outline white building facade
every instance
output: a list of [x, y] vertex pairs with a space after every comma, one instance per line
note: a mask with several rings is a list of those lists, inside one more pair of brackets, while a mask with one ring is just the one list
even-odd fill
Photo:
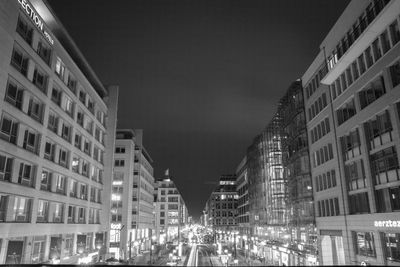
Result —
[[153, 205], [154, 179], [153, 174], [152, 159], [143, 146], [143, 130], [117, 130], [115, 148], [114, 175], [112, 184], [111, 207], [110, 251], [117, 258], [129, 259], [142, 251], [150, 248], [151, 237], [154, 229], [154, 209]]
[[109, 193], [111, 181], [111, 160], [113, 156], [113, 150], [118, 90], [116, 86], [105, 88], [96, 75], [46, 2], [42, 1], [13, 0], [0, 2], [0, 183], [0, 264], [39, 263], [48, 261], [74, 264], [81, 253], [95, 253], [106, 244], [108, 227], [109, 199], [103, 197]]

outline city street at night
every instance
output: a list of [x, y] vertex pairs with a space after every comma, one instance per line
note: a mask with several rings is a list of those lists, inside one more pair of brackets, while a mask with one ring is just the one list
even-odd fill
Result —
[[0, 0], [0, 265], [49, 265], [208, 266], [400, 266], [400, 110], [400, 0], [80, 0]]

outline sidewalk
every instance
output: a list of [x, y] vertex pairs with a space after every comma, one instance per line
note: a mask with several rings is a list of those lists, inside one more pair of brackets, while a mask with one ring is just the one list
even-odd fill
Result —
[[254, 260], [250, 258], [246, 258], [242, 251], [240, 251], [238, 250], [237, 252], [238, 266], [265, 266], [265, 264], [259, 260], [255, 259]]
[[210, 256], [210, 259], [213, 266], [224, 266], [219, 257], [220, 256]]

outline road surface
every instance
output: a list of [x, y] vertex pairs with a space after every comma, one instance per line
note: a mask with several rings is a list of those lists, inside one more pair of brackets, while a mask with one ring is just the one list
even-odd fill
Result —
[[212, 252], [211, 248], [205, 245], [198, 245], [197, 248], [197, 266], [213, 266], [212, 261], [211, 263], [210, 255]]

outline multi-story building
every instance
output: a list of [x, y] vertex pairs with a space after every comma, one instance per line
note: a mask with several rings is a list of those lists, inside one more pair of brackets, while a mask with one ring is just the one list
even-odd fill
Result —
[[0, 201], [0, 264], [25, 263], [29, 264], [49, 261], [67, 263], [76, 263], [80, 253], [90, 253], [102, 247], [106, 243], [109, 224], [109, 199], [104, 197], [110, 193], [114, 144], [118, 90], [116, 86], [107, 88], [102, 84], [46, 1], [40, 0], [0, 1], [0, 4]]
[[160, 244], [164, 244], [167, 242], [174, 242], [178, 243], [182, 240], [180, 234], [181, 230], [183, 229], [184, 225], [188, 223], [188, 210], [183, 198], [169, 174], [169, 170], [167, 170], [163, 179], [157, 181], [155, 187], [156, 187], [155, 196], [156, 201], [155, 206], [155, 213], [156, 241]]
[[266, 164], [265, 147], [264, 135], [261, 133], [255, 137], [251, 145], [248, 147], [246, 156], [247, 160], [246, 166], [247, 170], [247, 186], [248, 190], [247, 197], [248, 201], [249, 219], [250, 231], [251, 235], [254, 235], [256, 231], [256, 227], [265, 223], [267, 219], [266, 207], [267, 199], [266, 201], [265, 164]]
[[216, 188], [211, 194], [209, 198], [206, 203], [205, 211], [207, 212], [208, 216], [208, 224], [212, 229], [215, 236], [219, 240], [229, 241], [233, 237], [228, 233], [233, 231], [237, 231], [237, 224], [236, 220], [237, 212], [237, 203], [238, 195], [236, 189], [236, 175], [221, 175], [218, 184]]
[[121, 258], [128, 259], [136, 255], [142, 250], [149, 249], [153, 230], [153, 196], [154, 186], [153, 169], [151, 165], [152, 160], [143, 146], [143, 130], [126, 130], [118, 129], [116, 135], [115, 148], [114, 175], [112, 184], [111, 207], [110, 253], [114, 253], [116, 258]]
[[[248, 197], [248, 188], [247, 165], [247, 157], [245, 156], [239, 164], [236, 169], [236, 190], [238, 195], [237, 206], [237, 215], [236, 220], [238, 227], [238, 231], [240, 236], [250, 236], [249, 212]], [[237, 243], [239, 247], [244, 247], [244, 239], [240, 239], [243, 241]]]
[[200, 225], [205, 226], [203, 227], [207, 227], [206, 219], [205, 210], [203, 210], [201, 215], [200, 216]]
[[[287, 248], [290, 237], [287, 222], [287, 181], [284, 172], [284, 166], [282, 160], [283, 154], [282, 145], [285, 141], [286, 136], [283, 130], [283, 120], [281, 103], [279, 103], [277, 111], [264, 130], [254, 138], [252, 145], [247, 149], [246, 172], [247, 176], [248, 192], [249, 235], [242, 235], [243, 240], [241, 241], [250, 252], [264, 258], [271, 264], [289, 264], [289, 256], [287, 252]], [[279, 250], [278, 245], [282, 245], [286, 244], [284, 249]]]
[[399, 88], [400, 78], [400, 19], [400, 1], [378, 0], [370, 1], [356, 0], [351, 2], [320, 45], [321, 51], [302, 78], [306, 97], [307, 123], [309, 136], [316, 217], [320, 245], [320, 263], [331, 265], [348, 265], [365, 263], [375, 265], [399, 265], [400, 259], [399, 241], [400, 237], [400, 171], [398, 154], [400, 147], [399, 133], [400, 125], [400, 92]]
[[287, 185], [288, 196], [286, 202], [288, 212], [287, 214], [288, 232], [290, 235], [290, 244], [287, 249], [297, 253], [292, 253], [290, 265], [303, 266], [317, 263], [317, 236], [315, 222], [312, 185], [308, 144], [306, 122], [304, 104], [303, 90], [301, 81], [297, 80], [290, 85], [284, 96], [280, 101], [281, 105], [281, 111], [283, 118], [283, 131], [286, 137], [282, 143], [284, 174]]

